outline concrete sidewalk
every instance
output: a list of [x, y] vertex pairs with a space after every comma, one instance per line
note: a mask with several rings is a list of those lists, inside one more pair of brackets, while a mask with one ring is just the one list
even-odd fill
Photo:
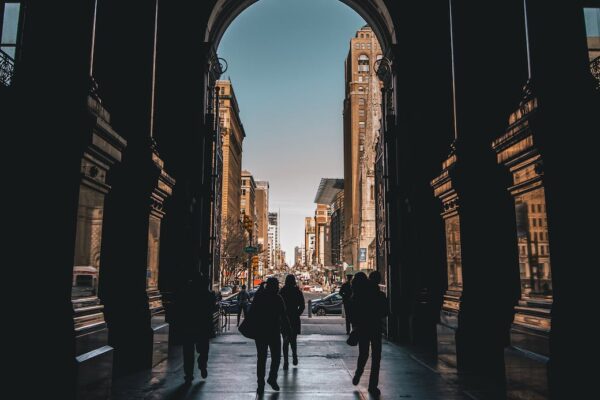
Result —
[[[171, 357], [151, 371], [131, 376], [114, 383], [113, 400], [137, 400], [224, 399], [256, 399], [256, 349], [253, 341], [239, 335], [234, 323], [230, 332], [220, 335], [211, 342], [209, 362], [209, 377], [205, 380], [200, 379], [198, 370], [192, 385], [188, 387], [183, 385], [183, 378], [181, 348], [175, 345], [171, 350]], [[311, 319], [303, 318], [303, 333], [298, 340], [299, 366], [291, 366], [287, 372], [280, 369], [278, 379], [281, 389], [279, 393], [272, 391], [268, 384], [263, 399], [336, 399], [368, 399], [367, 387], [369, 370], [366, 370], [359, 386], [353, 386], [351, 381], [359, 349], [345, 344], [344, 321], [338, 317], [316, 317]], [[417, 360], [408, 350], [384, 341], [381, 370], [380, 387], [383, 399], [444, 400], [458, 400], [473, 399], [453, 380]]]

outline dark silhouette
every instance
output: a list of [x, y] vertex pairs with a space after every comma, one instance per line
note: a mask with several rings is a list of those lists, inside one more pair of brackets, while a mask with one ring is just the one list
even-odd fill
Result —
[[264, 393], [267, 352], [269, 349], [271, 353], [271, 362], [269, 374], [267, 382], [274, 390], [279, 391], [279, 386], [277, 383], [277, 378], [281, 354], [281, 333], [283, 333], [284, 337], [289, 335], [291, 330], [284, 302], [282, 298], [278, 293], [279, 283], [277, 279], [272, 277], [267, 280], [266, 285], [261, 285], [254, 297], [250, 313], [252, 317], [259, 328], [255, 340], [257, 351], [257, 393], [261, 394]]
[[368, 389], [369, 393], [377, 397], [381, 394], [378, 388], [379, 374], [382, 346], [382, 319], [388, 315], [387, 299], [385, 295], [380, 291], [378, 286], [381, 281], [381, 276], [379, 272], [375, 271], [370, 274], [369, 280], [364, 273], [358, 272], [354, 277], [352, 284], [353, 293], [352, 298], [352, 323], [354, 328], [358, 333], [359, 354], [356, 371], [352, 381], [354, 385], [358, 384], [364, 370], [369, 354], [369, 345], [371, 348], [371, 370]]
[[279, 294], [283, 298], [286, 308], [287, 315], [291, 326], [291, 333], [283, 338], [283, 350], [284, 362], [283, 369], [287, 370], [289, 367], [288, 357], [289, 353], [289, 348], [291, 345], [293, 360], [293, 365], [298, 365], [297, 348], [297, 335], [301, 333], [301, 324], [300, 317], [305, 308], [305, 301], [302, 291], [298, 288], [294, 274], [288, 274], [286, 278], [284, 287], [280, 289]]
[[346, 282], [342, 284], [339, 294], [342, 296], [343, 301], [343, 305], [346, 318], [346, 334], [350, 334], [351, 328], [350, 305], [352, 294], [352, 287], [351, 283], [352, 275], [347, 273], [346, 278]]
[[189, 383], [193, 380], [194, 358], [194, 349], [199, 353], [197, 361], [203, 378], [207, 378], [207, 365], [209, 349], [209, 339], [214, 336], [213, 314], [216, 308], [216, 299], [214, 293], [208, 290], [208, 279], [197, 272], [187, 283], [178, 295], [176, 299], [176, 328], [179, 332], [183, 350], [185, 382]]
[[243, 311], [244, 318], [246, 318], [250, 297], [247, 291], [246, 290], [246, 285], [242, 285], [241, 290], [238, 295], [238, 303], [237, 322], [237, 326], [239, 326], [240, 322], [240, 317]]

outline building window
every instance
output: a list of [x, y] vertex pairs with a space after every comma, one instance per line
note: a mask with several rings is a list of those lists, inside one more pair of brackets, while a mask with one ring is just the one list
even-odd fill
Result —
[[369, 70], [369, 58], [368, 56], [363, 54], [364, 55], [360, 55], [358, 59], [358, 71], [361, 72], [368, 72]]
[[20, 2], [6, 2], [2, 5], [0, 5], [0, 12], [2, 12], [1, 26], [1, 45], [0, 49], [6, 54], [10, 56], [12, 60], [15, 60], [17, 55], [17, 45], [19, 37], [21, 6]]
[[584, 15], [587, 34], [588, 37], [600, 37], [600, 8], [584, 8]]

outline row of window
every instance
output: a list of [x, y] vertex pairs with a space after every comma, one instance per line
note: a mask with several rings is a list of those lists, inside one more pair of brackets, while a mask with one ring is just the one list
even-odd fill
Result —
[[[549, 246], [547, 245], [539, 245], [538, 247], [540, 256], [541, 255], [549, 255]], [[527, 246], [520, 246], [520, 253], [523, 257], [524, 256], [527, 254]]]

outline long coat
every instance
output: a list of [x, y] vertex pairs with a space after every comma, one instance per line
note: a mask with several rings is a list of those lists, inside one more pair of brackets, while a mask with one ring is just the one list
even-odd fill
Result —
[[300, 317], [305, 308], [305, 302], [303, 294], [297, 286], [284, 286], [279, 293], [286, 305], [286, 311], [291, 327], [293, 334], [297, 335], [301, 333], [301, 324]]
[[176, 342], [183, 344], [191, 342], [196, 342], [214, 336], [213, 314], [216, 309], [216, 299], [215, 294], [205, 289], [201, 291], [191, 287], [187, 287], [180, 292], [176, 298], [175, 307], [176, 314], [174, 323], [174, 327], [177, 332], [176, 337]]
[[276, 292], [270, 292], [264, 289], [261, 293], [257, 292], [254, 297], [248, 316], [257, 327], [256, 340], [269, 341], [279, 336], [282, 332], [289, 333], [290, 329], [290, 325], [287, 317], [285, 304], [281, 296]]

